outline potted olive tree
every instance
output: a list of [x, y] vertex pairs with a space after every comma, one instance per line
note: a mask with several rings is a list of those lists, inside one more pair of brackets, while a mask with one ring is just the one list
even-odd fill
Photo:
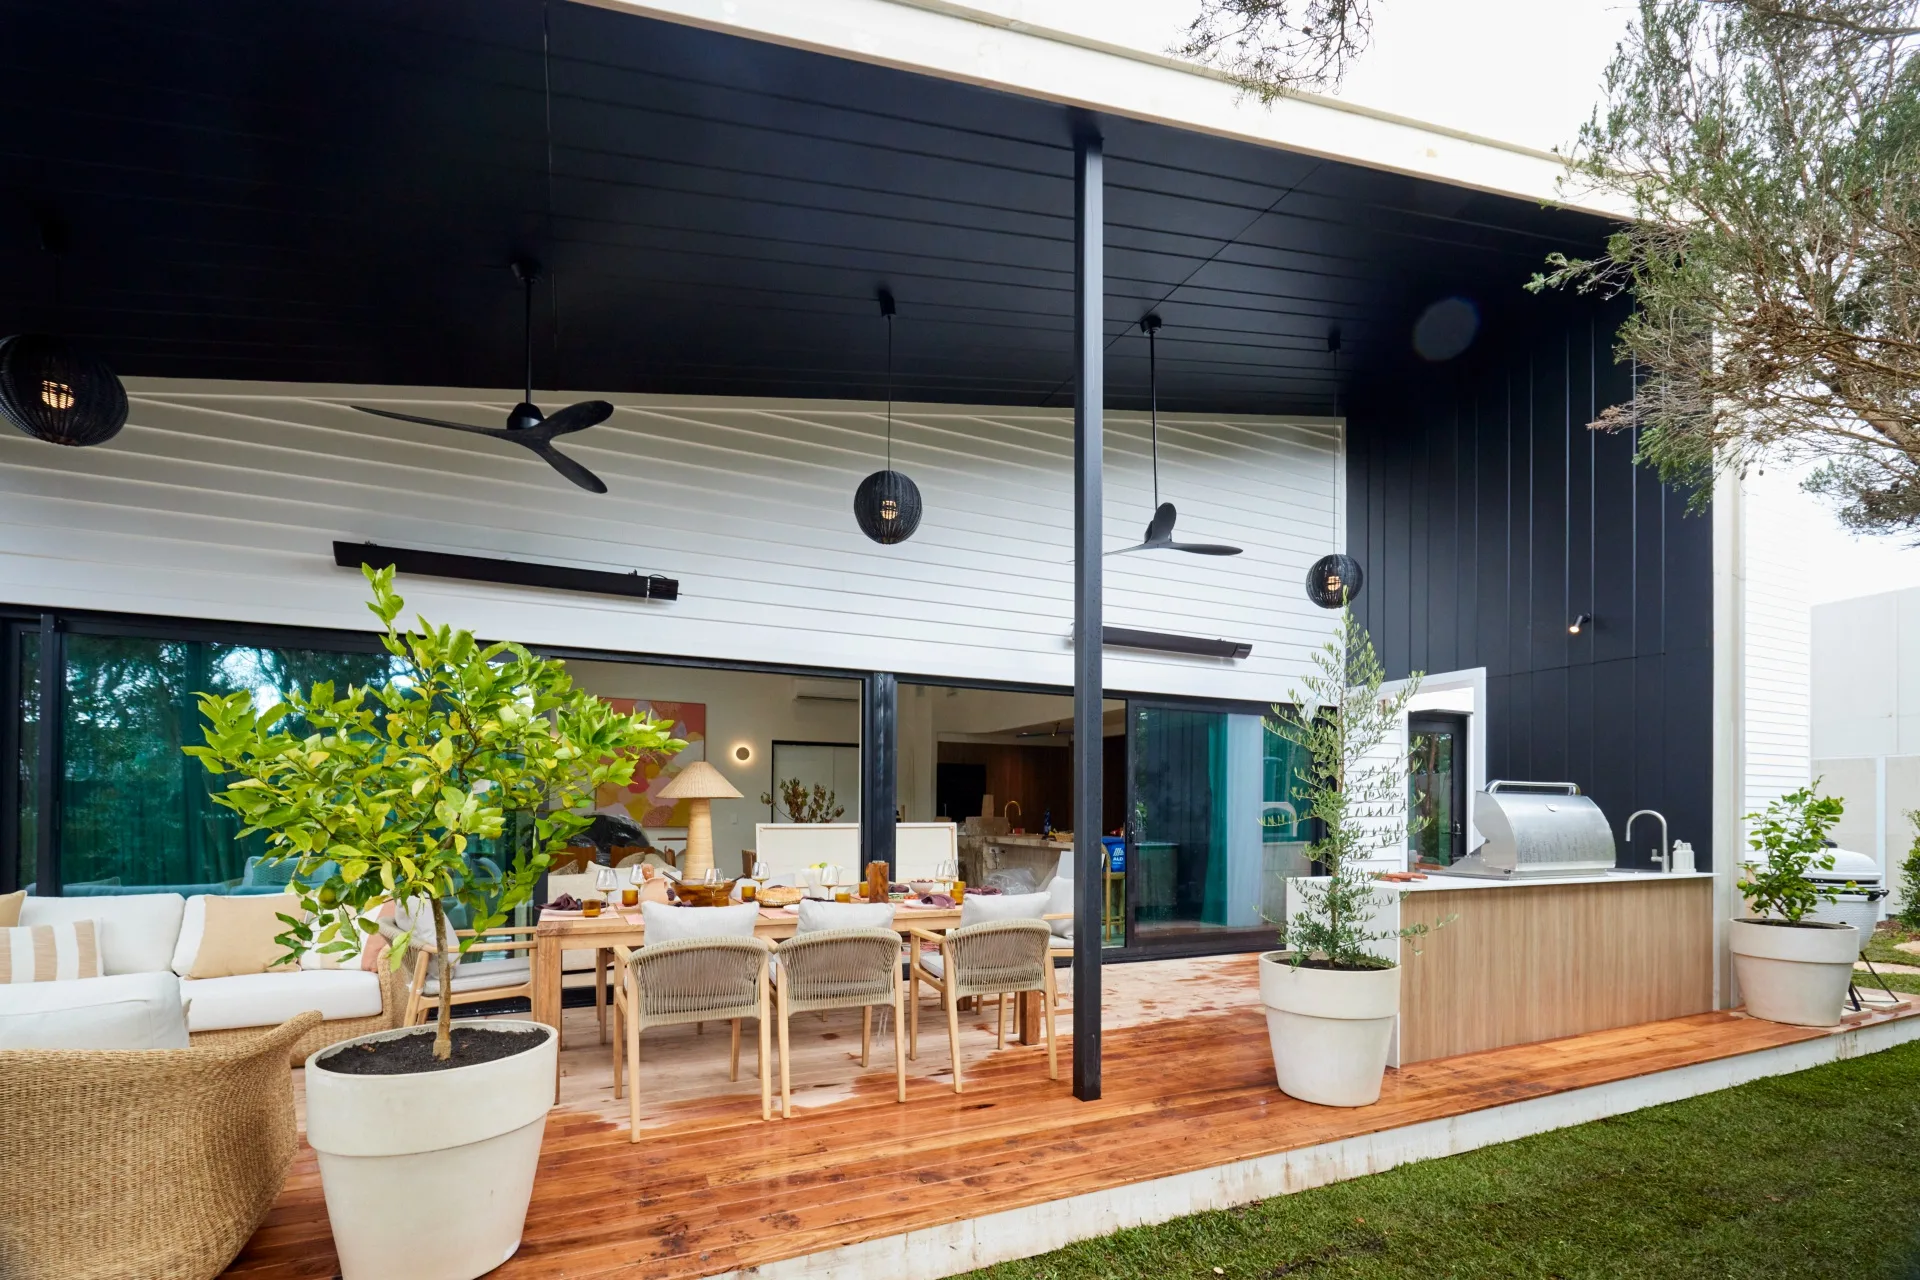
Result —
[[1731, 921], [1730, 942], [1736, 978], [1748, 1012], [1759, 1018], [1794, 1025], [1831, 1026], [1840, 1022], [1853, 967], [1863, 941], [1852, 925], [1807, 919], [1820, 904], [1834, 902], [1837, 896], [1810, 880], [1808, 868], [1831, 870], [1834, 858], [1827, 851], [1827, 835], [1843, 814], [1842, 799], [1817, 795], [1817, 782], [1771, 802], [1764, 814], [1746, 815], [1753, 826], [1748, 842], [1758, 856], [1746, 861], [1746, 875], [1737, 885], [1754, 914]]
[[[350, 955], [379, 930], [374, 913], [395, 903], [397, 931], [385, 962], [397, 967], [415, 939], [436, 949], [439, 1002], [436, 1025], [376, 1033], [318, 1051], [306, 1063], [307, 1117], [344, 1280], [405, 1274], [423, 1280], [468, 1280], [499, 1266], [519, 1245], [556, 1076], [558, 1035], [543, 1023], [490, 1020], [452, 1030], [450, 997], [455, 967], [477, 940], [456, 935], [452, 916], [463, 913], [479, 937], [502, 927], [560, 848], [591, 819], [580, 811], [600, 784], [627, 784], [641, 755], [680, 748], [666, 724], [614, 713], [606, 703], [574, 687], [563, 665], [511, 644], [479, 645], [470, 633], [420, 622], [411, 632], [394, 625], [402, 607], [390, 568], [366, 570], [393, 667], [385, 685], [337, 689], [323, 682], [261, 712], [249, 692], [201, 697], [206, 746], [186, 748], [229, 785], [215, 798], [265, 837], [271, 854], [295, 862], [300, 907], [279, 939], [293, 954]], [[471, 841], [504, 837], [517, 848], [499, 877], [479, 877], [468, 855]]]
[[1389, 744], [1419, 680], [1417, 672], [1391, 697], [1381, 698], [1383, 672], [1365, 628], [1343, 607], [1336, 636], [1313, 656], [1317, 672], [1290, 694], [1293, 706], [1275, 706], [1269, 727], [1304, 750], [1308, 761], [1300, 776], [1305, 804], [1300, 816], [1318, 826], [1307, 855], [1326, 869], [1324, 883], [1300, 882], [1281, 930], [1281, 950], [1262, 955], [1259, 971], [1278, 1085], [1287, 1095], [1320, 1105], [1370, 1106], [1379, 1096], [1399, 1002], [1399, 964], [1373, 945], [1425, 933], [1425, 925], [1385, 930], [1377, 922], [1388, 897], [1361, 862], [1377, 850], [1405, 848], [1406, 762]]

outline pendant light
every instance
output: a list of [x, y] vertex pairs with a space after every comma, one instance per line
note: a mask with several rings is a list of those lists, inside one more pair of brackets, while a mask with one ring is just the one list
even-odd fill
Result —
[[1158, 314], [1149, 314], [1140, 321], [1140, 328], [1149, 337], [1150, 403], [1150, 434], [1155, 511], [1140, 543], [1104, 553], [1114, 555], [1145, 551], [1170, 550], [1213, 556], [1229, 556], [1241, 554], [1242, 548], [1224, 544], [1178, 542], [1172, 539], [1177, 513], [1173, 503], [1159, 502], [1157, 454], [1157, 334], [1163, 324]]
[[922, 501], [918, 488], [910, 478], [891, 468], [891, 425], [893, 390], [893, 324], [896, 308], [891, 292], [882, 288], [878, 295], [879, 308], [887, 327], [886, 384], [887, 399], [886, 422], [886, 468], [867, 476], [857, 488], [853, 503], [856, 519], [864, 534], [877, 543], [890, 546], [908, 539], [916, 531], [922, 515]]
[[[103, 360], [69, 340], [55, 335], [28, 333], [0, 339], [0, 414], [25, 434], [43, 442], [74, 447], [96, 446], [116, 436], [126, 421], [129, 409], [124, 387]], [[51, 223], [41, 229], [41, 244], [54, 260], [54, 303], [56, 314], [61, 310], [59, 266], [64, 237]]]
[[1359, 595], [1364, 583], [1364, 574], [1358, 561], [1345, 553], [1335, 553], [1323, 557], [1314, 564], [1307, 574], [1306, 588], [1309, 599], [1318, 606], [1329, 609], [1341, 608]]

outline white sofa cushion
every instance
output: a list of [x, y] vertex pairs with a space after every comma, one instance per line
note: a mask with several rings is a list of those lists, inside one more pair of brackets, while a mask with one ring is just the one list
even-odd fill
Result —
[[[1074, 880], [1058, 875], [1050, 884], [1048, 890], [1048, 902], [1046, 914], [1071, 914], [1074, 910]], [[1074, 920], [1070, 919], [1048, 921], [1056, 938], [1072, 939]]]
[[759, 918], [759, 907], [751, 902], [721, 907], [690, 907], [644, 901], [641, 905], [646, 943], [653, 944], [697, 938], [722, 937], [753, 937]]
[[992, 922], [1020, 919], [1038, 919], [1049, 911], [1050, 893], [1042, 891], [1028, 894], [1010, 895], [967, 895], [961, 905], [960, 927]]
[[172, 957], [181, 929], [185, 900], [179, 893], [89, 896], [72, 898], [28, 896], [22, 907], [20, 925], [63, 923], [83, 919], [97, 919], [101, 955], [105, 976], [170, 971]]
[[838, 929], [863, 928], [893, 928], [896, 907], [889, 903], [843, 903], [803, 898], [796, 906], [798, 919], [796, 934]]
[[381, 1013], [381, 993], [377, 974], [355, 969], [249, 974], [197, 980], [179, 979], [181, 999], [188, 1005], [187, 1028], [193, 1032], [274, 1026], [304, 1011], [318, 1010], [326, 1020], [366, 1017]]
[[132, 974], [0, 987], [0, 1049], [184, 1049], [189, 1043], [178, 980], [168, 972]]
[[[459, 963], [455, 967], [450, 989], [456, 994], [485, 989], [521, 985], [530, 981], [531, 965], [526, 958]], [[437, 997], [439, 993], [438, 964], [430, 959], [427, 978], [422, 989], [424, 995]]]

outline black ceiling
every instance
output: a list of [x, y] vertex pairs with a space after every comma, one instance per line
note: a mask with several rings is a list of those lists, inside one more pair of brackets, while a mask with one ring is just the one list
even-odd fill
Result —
[[[1026, 404], [1070, 401], [1072, 117], [1063, 107], [576, 4], [517, 0], [197, 0], [192, 4], [9, 0], [0, 7], [0, 97], [8, 122], [0, 213], [0, 332], [43, 327], [84, 336], [125, 375], [500, 387], [518, 382], [520, 295], [506, 264], [517, 253], [542, 259], [537, 377], [542, 384], [615, 391], [862, 398], [881, 394], [884, 332], [873, 296], [884, 285], [899, 299], [896, 391], [903, 399]], [[1459, 292], [1493, 311], [1526, 311], [1520, 284], [1551, 248], [1591, 248], [1605, 226], [1588, 216], [1127, 120], [1099, 119], [1107, 150], [1109, 403], [1139, 404], [1147, 381], [1140, 315], [1161, 313], [1162, 404], [1223, 412], [1331, 412], [1336, 390], [1326, 331], [1343, 330], [1337, 374], [1346, 383], [1403, 359], [1413, 318], [1433, 300]], [[57, 260], [40, 246], [43, 227], [65, 248]]]

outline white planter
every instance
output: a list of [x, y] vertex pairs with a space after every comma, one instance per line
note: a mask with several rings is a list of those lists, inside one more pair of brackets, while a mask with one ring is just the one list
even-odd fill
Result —
[[1797, 926], [1763, 923], [1749, 918], [1731, 921], [1730, 937], [1735, 973], [1748, 1013], [1763, 1019], [1793, 1025], [1832, 1026], [1840, 1022], [1854, 963], [1861, 946], [1860, 934], [1852, 925], [1802, 923]]
[[1399, 1005], [1400, 968], [1354, 971], [1291, 967], [1288, 952], [1264, 953], [1259, 966], [1261, 999], [1265, 1008], [1278, 1086], [1288, 1096], [1321, 1105], [1350, 1107], [1367, 1106], [1378, 1100]]
[[[542, 1031], [546, 1042], [509, 1058], [436, 1072], [372, 1076], [338, 1074], [315, 1066], [315, 1060], [338, 1046], [314, 1053], [306, 1062], [307, 1139], [316, 1152], [342, 1280], [374, 1280], [403, 1275], [412, 1280], [472, 1280], [501, 1265], [519, 1248], [556, 1075], [558, 1036], [546, 1025], [522, 1020], [463, 1024], [487, 1031]], [[346, 1041], [356, 1044], [421, 1033], [404, 1027]]]

